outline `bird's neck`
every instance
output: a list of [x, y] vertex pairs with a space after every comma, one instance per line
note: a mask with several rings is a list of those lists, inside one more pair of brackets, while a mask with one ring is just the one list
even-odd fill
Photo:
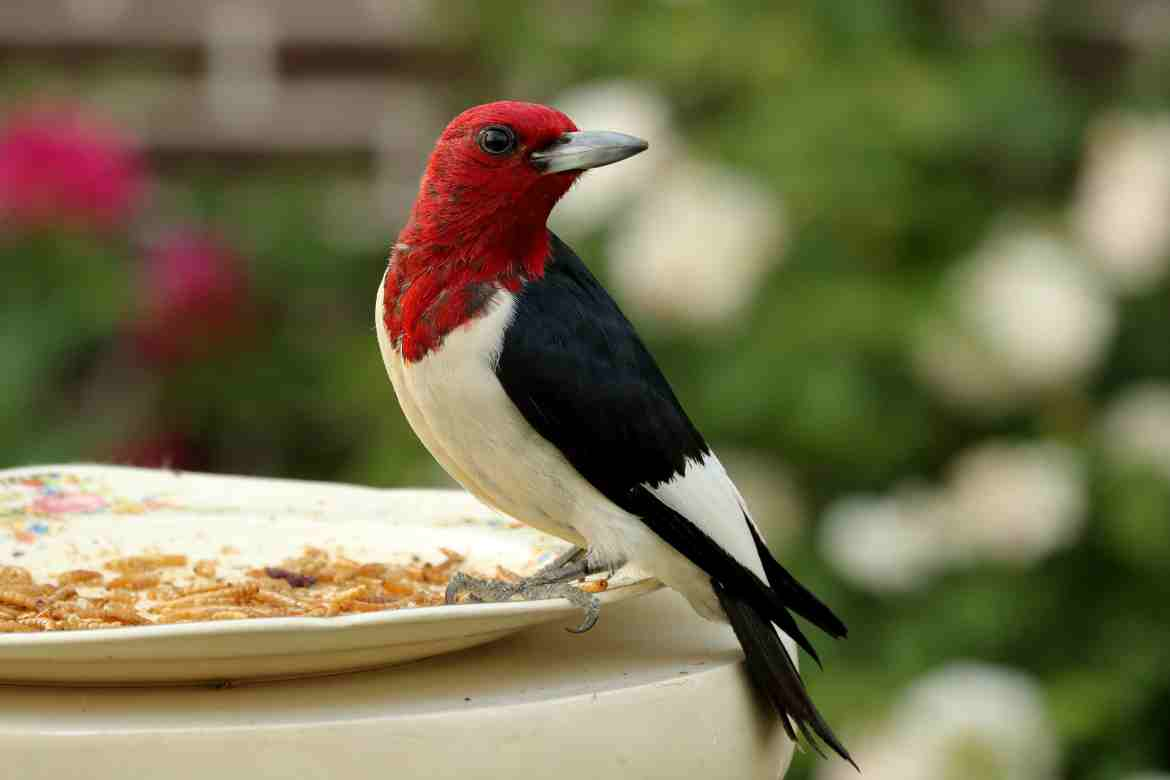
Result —
[[459, 220], [443, 220], [418, 204], [394, 247], [383, 284], [383, 323], [391, 340], [408, 362], [418, 361], [440, 346], [447, 333], [485, 313], [492, 298], [502, 290], [516, 292], [528, 281], [542, 276], [549, 251], [549, 235], [545, 222], [548, 212], [511, 213], [505, 218], [490, 213], [484, 216], [464, 215]]

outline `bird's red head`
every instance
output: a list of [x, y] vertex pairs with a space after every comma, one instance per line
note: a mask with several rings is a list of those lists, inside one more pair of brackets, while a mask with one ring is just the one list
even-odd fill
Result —
[[620, 160], [647, 148], [644, 141], [617, 133], [601, 132], [581, 133], [565, 114], [547, 106], [515, 101], [500, 101], [470, 108], [454, 118], [441, 134], [429, 160], [409, 222], [399, 238], [399, 243], [420, 250], [429, 245], [443, 246], [442, 257], [433, 258], [434, 262], [455, 263], [468, 262], [483, 266], [515, 265], [517, 271], [539, 276], [547, 251], [546, 221], [554, 205], [584, 170]]
[[431, 260], [446, 263], [474, 262], [498, 267], [515, 263], [519, 269], [538, 272], [544, 258], [541, 248], [547, 217], [558, 199], [567, 191], [581, 171], [544, 174], [529, 156], [535, 151], [544, 149], [577, 128], [565, 114], [540, 104], [503, 101], [474, 107], [461, 113], [443, 130], [429, 160], [409, 223], [398, 242], [420, 251], [436, 245], [444, 249]]
[[[584, 170], [615, 162], [646, 149], [642, 140], [615, 132], [579, 132], [573, 122], [560, 111], [538, 104], [502, 101], [473, 107], [456, 117], [442, 132], [429, 159], [409, 221], [399, 235], [386, 283], [387, 327], [392, 336], [407, 330], [439, 301], [457, 301], [452, 292], [477, 283], [499, 284], [515, 290], [525, 280], [541, 277], [550, 247], [546, 222], [552, 208]], [[467, 316], [456, 310], [449, 319]]]

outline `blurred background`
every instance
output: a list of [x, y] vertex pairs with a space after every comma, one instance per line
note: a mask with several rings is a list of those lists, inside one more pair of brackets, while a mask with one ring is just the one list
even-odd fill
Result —
[[[586, 128], [625, 130], [651, 140], [649, 154], [588, 175], [555, 212], [553, 224], [605, 280], [651, 344], [684, 402], [743, 489], [780, 557], [847, 620], [848, 642], [819, 641], [826, 671], [804, 664], [815, 697], [872, 779], [1170, 778], [1170, 751], [1170, 0], [820, 0], [800, 3], [588, 0], [469, 4], [378, 0], [4, 0], [0, 23], [0, 465], [95, 461], [393, 486], [448, 483], [402, 419], [378, 354], [371, 320], [375, 290], [435, 135], [463, 107], [505, 97], [550, 102]], [[791, 778], [855, 778], [844, 763], [797, 760]], [[20, 542], [0, 517], [0, 557]]]

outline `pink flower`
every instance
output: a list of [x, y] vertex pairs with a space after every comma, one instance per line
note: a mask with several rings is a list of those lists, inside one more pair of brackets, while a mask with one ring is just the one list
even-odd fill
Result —
[[172, 364], [203, 356], [227, 346], [245, 335], [249, 325], [250, 295], [243, 260], [235, 251], [213, 236], [192, 231], [177, 231], [156, 243], [148, 250], [141, 278], [140, 301], [141, 313], [135, 329], [139, 350], [149, 361], [158, 364]]
[[99, 229], [111, 229], [125, 225], [143, 201], [148, 187], [146, 167], [138, 151], [117, 129], [74, 110], [53, 109], [26, 112], [12, 117], [0, 131], [0, 222], [8, 222], [25, 227], [43, 227], [49, 225], [76, 224]]
[[36, 514], [51, 514], [82, 513], [98, 511], [106, 507], [106, 501], [102, 497], [90, 494], [66, 494], [64, 495], [52, 495], [41, 497], [29, 506], [29, 512]]

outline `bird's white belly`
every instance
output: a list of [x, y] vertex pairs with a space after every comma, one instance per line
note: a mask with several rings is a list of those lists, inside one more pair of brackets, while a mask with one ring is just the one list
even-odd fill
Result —
[[502, 512], [546, 532], [583, 546], [588, 544], [583, 529], [579, 529], [579, 516], [588, 504], [608, 503], [613, 511], [625, 514], [574, 472], [560, 453], [533, 430], [507, 397], [493, 369], [514, 304], [511, 295], [499, 292], [486, 314], [460, 326], [446, 336], [441, 346], [417, 361], [408, 364], [389, 339], [382, 322], [382, 294], [380, 290], [377, 308], [378, 336], [384, 362], [405, 415], [423, 444], [452, 476], [477, 497]]
[[723, 620], [706, 575], [656, 535], [638, 518], [615, 505], [575, 470], [560, 451], [533, 429], [507, 396], [495, 373], [495, 366], [515, 305], [515, 297], [501, 290], [489, 305], [489, 312], [449, 332], [440, 346], [418, 361], [407, 363], [392, 343], [383, 324], [383, 294], [380, 287], [376, 309], [376, 328], [383, 359], [403, 412], [421, 441], [451, 476], [486, 504], [528, 525], [589, 549], [599, 563], [630, 560], [687, 596], [702, 615]]

